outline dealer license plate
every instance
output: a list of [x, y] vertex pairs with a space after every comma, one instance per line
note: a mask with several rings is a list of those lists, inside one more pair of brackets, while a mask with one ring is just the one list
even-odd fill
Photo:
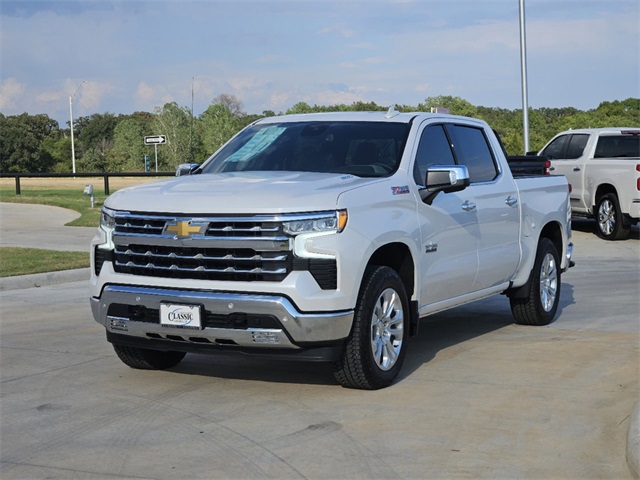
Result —
[[167, 304], [160, 304], [160, 324], [163, 326], [194, 329], [201, 329], [201, 307], [197, 305]]

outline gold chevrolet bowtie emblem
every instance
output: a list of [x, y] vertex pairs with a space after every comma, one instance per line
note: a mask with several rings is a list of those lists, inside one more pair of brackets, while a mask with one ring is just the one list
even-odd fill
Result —
[[178, 221], [174, 223], [167, 223], [165, 229], [165, 233], [175, 234], [176, 237], [183, 238], [192, 236], [192, 234], [199, 234], [203, 232], [205, 225], [199, 224], [192, 224], [188, 221]]

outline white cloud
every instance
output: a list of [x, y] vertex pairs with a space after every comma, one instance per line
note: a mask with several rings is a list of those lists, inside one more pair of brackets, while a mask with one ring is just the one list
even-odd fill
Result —
[[137, 109], [152, 112], [157, 107], [161, 107], [165, 104], [175, 101], [175, 99], [164, 85], [151, 85], [145, 82], [140, 82], [134, 95], [134, 102]]
[[[534, 50], [547, 53], [560, 54], [580, 53], [593, 55], [597, 53], [605, 53], [614, 50], [624, 49], [628, 52], [635, 50], [637, 55], [638, 44], [627, 44], [626, 39], [634, 36], [638, 39], [638, 17], [608, 13], [600, 15], [596, 18], [569, 20], [540, 20], [527, 23], [527, 44]], [[636, 63], [638, 59], [636, 54]]]
[[[462, 1], [388, 0], [330, 3], [313, 0], [301, 2], [252, 2], [216, 2], [161, 0], [150, 2], [112, 2], [98, 0], [90, 7], [71, 12], [60, 8], [40, 8], [30, 17], [12, 17], [1, 11], [1, 44], [11, 46], [2, 50], [2, 70], [6, 78], [0, 86], [1, 113], [46, 113], [63, 122], [68, 116], [68, 98], [83, 79], [89, 80], [74, 97], [74, 115], [88, 115], [98, 112], [128, 113], [134, 110], [151, 111], [169, 101], [190, 106], [192, 81], [196, 115], [206, 109], [214, 97], [224, 92], [237, 96], [250, 114], [269, 109], [282, 112], [301, 100], [311, 104], [350, 103], [357, 100], [415, 105], [429, 95], [454, 94], [480, 105], [518, 108], [520, 101], [518, 7], [513, 0]], [[527, 2], [527, 28], [530, 98], [534, 106], [558, 106], [595, 107], [600, 100], [638, 96], [638, 8], [634, 0], [578, 1], [534, 0]], [[61, 5], [61, 0], [50, 0], [29, 5]]]
[[101, 108], [104, 102], [105, 97], [115, 89], [111, 84], [93, 81], [87, 81], [79, 93], [79, 98], [78, 103], [88, 110], [97, 110]]
[[23, 96], [26, 90], [26, 86], [15, 78], [8, 78], [0, 83], [0, 109], [15, 110], [13, 109], [19, 108], [20, 103], [22, 102]]
[[342, 23], [341, 24], [331, 25], [325, 27], [319, 30], [316, 34], [319, 35], [336, 35], [345, 38], [353, 38], [356, 34], [355, 30], [348, 27]]

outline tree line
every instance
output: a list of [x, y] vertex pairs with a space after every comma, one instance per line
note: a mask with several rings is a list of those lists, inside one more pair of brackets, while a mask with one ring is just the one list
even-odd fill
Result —
[[[244, 113], [241, 101], [233, 95], [223, 94], [216, 97], [202, 114], [195, 117], [189, 109], [174, 102], [156, 108], [153, 113], [139, 111], [129, 115], [117, 115], [110, 113], [99, 113], [74, 119], [74, 138], [77, 172], [124, 172], [145, 171], [145, 155], [150, 155], [154, 164], [154, 147], [144, 145], [144, 136], [166, 135], [167, 143], [158, 147], [158, 171], [173, 171], [179, 163], [202, 162], [242, 128], [260, 118], [284, 114], [264, 110], [261, 115]], [[70, 173], [72, 169], [70, 128], [63, 128], [46, 114], [5, 116], [0, 112], [0, 173]], [[640, 127], [640, 98], [630, 98], [620, 101], [603, 101], [595, 109], [582, 111], [572, 107], [529, 109], [529, 137], [531, 150], [539, 150], [556, 133], [567, 129], [606, 127]], [[460, 97], [446, 96], [434, 96], [415, 106], [395, 105], [397, 111], [431, 111], [432, 107], [448, 108], [451, 114], [480, 118], [488, 122], [500, 135], [509, 154], [523, 154], [523, 136], [522, 111], [473, 105]], [[347, 111], [386, 111], [389, 107], [370, 102], [356, 102], [350, 105], [319, 106], [300, 102], [287, 109], [286, 114], [301, 113]]]

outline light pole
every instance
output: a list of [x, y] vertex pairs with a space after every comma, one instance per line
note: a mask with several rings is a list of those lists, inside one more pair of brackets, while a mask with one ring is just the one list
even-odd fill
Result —
[[70, 123], [71, 139], [72, 163], [72, 173], [75, 174], [76, 172], [75, 156], [74, 139], [74, 129], [73, 120], [72, 105], [73, 99], [83, 84], [87, 83], [87, 81], [82, 81], [78, 86], [73, 94], [74, 95], [69, 96]]
[[527, 67], [526, 58], [526, 39], [525, 16], [525, 11], [524, 0], [519, 0], [520, 39], [521, 69], [522, 91], [523, 121], [523, 131], [524, 151], [525, 155], [529, 150], [529, 130], [528, 107]]

